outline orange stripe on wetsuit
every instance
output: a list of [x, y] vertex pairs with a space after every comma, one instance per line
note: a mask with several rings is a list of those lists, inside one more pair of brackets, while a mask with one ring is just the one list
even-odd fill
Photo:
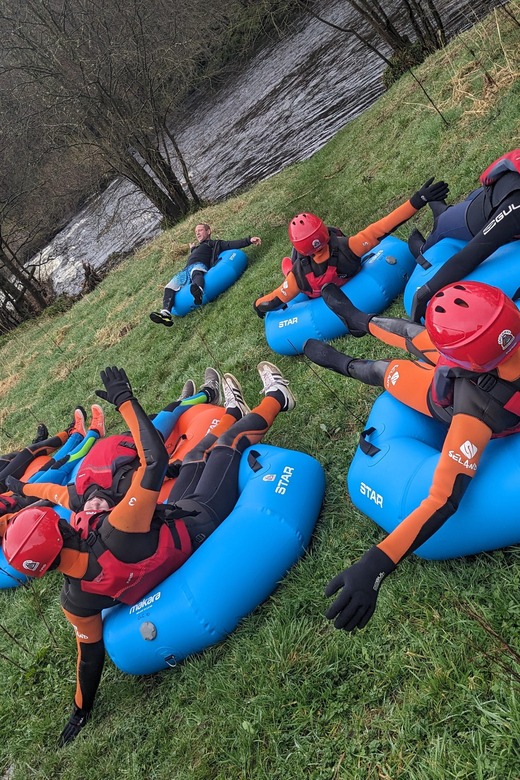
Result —
[[428, 497], [411, 513], [378, 545], [396, 564], [432, 536], [456, 510], [461, 497], [475, 473], [481, 456], [491, 437], [491, 429], [476, 418], [463, 414], [457, 414], [452, 419], [434, 475]]

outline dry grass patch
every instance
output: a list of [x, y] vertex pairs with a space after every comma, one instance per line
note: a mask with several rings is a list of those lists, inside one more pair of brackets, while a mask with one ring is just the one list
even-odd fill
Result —
[[[0, 399], [6, 396], [20, 381], [19, 375], [11, 374], [0, 382]], [[2, 409], [0, 413], [0, 420], [7, 415], [6, 410]]]

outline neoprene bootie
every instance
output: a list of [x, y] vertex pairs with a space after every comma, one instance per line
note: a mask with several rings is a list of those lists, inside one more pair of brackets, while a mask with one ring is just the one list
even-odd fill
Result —
[[366, 313], [356, 307], [340, 288], [330, 282], [322, 290], [322, 296], [328, 308], [337, 315], [348, 329], [350, 334], [355, 337], [361, 337], [368, 334], [368, 325], [371, 318], [375, 315]]
[[408, 239], [408, 246], [413, 257], [417, 259], [421, 253], [425, 240], [424, 236], [420, 232], [418, 229], [414, 229], [411, 233]]
[[308, 339], [303, 346], [303, 351], [306, 357], [314, 363], [325, 368], [327, 368], [345, 376], [350, 376], [349, 370], [349, 366], [353, 358], [337, 350], [329, 344], [316, 339]]

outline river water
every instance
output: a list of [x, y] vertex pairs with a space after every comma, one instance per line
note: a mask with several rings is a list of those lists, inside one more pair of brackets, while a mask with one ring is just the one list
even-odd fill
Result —
[[[191, 96], [174, 122], [177, 141], [187, 162], [195, 188], [203, 198], [211, 200], [223, 199], [235, 190], [275, 174], [288, 164], [308, 158], [349, 121], [371, 105], [384, 90], [380, 79], [385, 63], [354, 37], [337, 31], [312, 17], [301, 17], [286, 37], [274, 40], [256, 53], [241, 74], [233, 77], [216, 93], [198, 92]], [[42, 277], [50, 276], [56, 292], [74, 294], [80, 291], [84, 276], [82, 262], [101, 269], [111, 255], [130, 251], [161, 233], [160, 214], [143, 195], [124, 179], [116, 179], [101, 196], [93, 198], [38, 256]], [[449, 37], [470, 26], [495, 6], [501, 4], [500, 0], [436, 0]], [[332, 23], [346, 27], [353, 26], [361, 34], [372, 39], [371, 30], [345, 0], [321, 0], [315, 12]], [[388, 56], [388, 51], [373, 39], [374, 44]]]

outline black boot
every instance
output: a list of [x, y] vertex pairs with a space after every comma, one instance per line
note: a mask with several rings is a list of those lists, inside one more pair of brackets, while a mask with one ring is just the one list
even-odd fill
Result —
[[341, 320], [348, 329], [350, 334], [355, 337], [361, 337], [368, 334], [368, 326], [371, 319], [374, 315], [365, 313], [356, 307], [345, 294], [335, 285], [329, 282], [322, 290], [322, 296], [326, 304]]
[[49, 437], [48, 430], [46, 424], [40, 423], [37, 428], [37, 436], [33, 439], [32, 444], [35, 444], [47, 440]]
[[411, 253], [416, 260], [421, 253], [425, 240], [424, 236], [423, 236], [418, 229], [414, 229], [410, 235], [408, 241], [408, 246]]
[[318, 365], [332, 370], [344, 376], [350, 376], [348, 369], [350, 364], [354, 359], [342, 353], [327, 343], [314, 339], [309, 339], [304, 343], [303, 350], [306, 357], [314, 363]]

